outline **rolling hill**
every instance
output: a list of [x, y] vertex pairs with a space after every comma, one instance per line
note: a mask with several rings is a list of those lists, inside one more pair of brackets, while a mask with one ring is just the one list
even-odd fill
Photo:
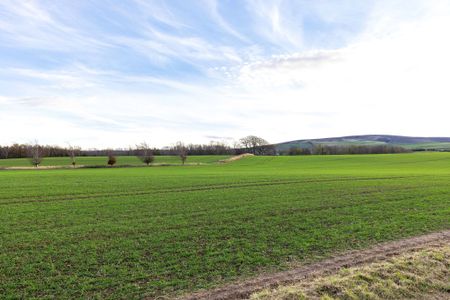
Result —
[[399, 146], [416, 151], [450, 151], [450, 137], [414, 137], [391, 135], [353, 135], [355, 136], [333, 137], [329, 138], [297, 140], [280, 143], [275, 145], [278, 152], [279, 151], [287, 150], [291, 148], [310, 148], [318, 144], [330, 146], [345, 146], [354, 145], [358, 146], [365, 145], [386, 145]]

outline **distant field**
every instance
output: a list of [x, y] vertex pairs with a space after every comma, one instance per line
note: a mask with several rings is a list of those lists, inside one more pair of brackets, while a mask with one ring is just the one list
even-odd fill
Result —
[[[98, 166], [107, 165], [107, 157], [99, 156], [93, 157], [95, 156], [89, 157], [81, 156], [76, 158], [77, 165]], [[187, 164], [192, 163], [212, 163], [222, 159], [228, 158], [230, 156], [218, 156], [210, 155], [212, 156], [205, 155], [207, 156], [189, 156], [186, 162]], [[43, 159], [41, 166], [67, 166], [71, 165], [71, 160], [67, 157], [51, 157]], [[0, 167], [26, 167], [31, 165], [28, 159], [23, 158], [19, 159], [0, 159]], [[116, 165], [144, 165], [136, 156], [118, 156]], [[155, 156], [154, 164], [159, 164], [164, 163], [171, 164], [180, 164], [181, 162], [179, 156]]]
[[398, 145], [408, 149], [415, 150], [419, 149], [430, 150], [443, 150], [450, 151], [450, 143], [440, 142], [442, 143], [426, 143], [406, 144], [398, 144]]
[[[142, 168], [34, 170], [0, 170], [0, 295], [6, 298], [94, 298], [133, 299], [166, 295], [170, 297], [265, 272], [287, 269], [302, 263], [320, 259], [348, 249], [363, 248], [375, 243], [450, 228], [450, 153], [414, 153], [410, 154], [382, 155], [271, 157], [251, 157], [227, 164]], [[206, 160], [217, 161], [219, 157], [201, 157]]]

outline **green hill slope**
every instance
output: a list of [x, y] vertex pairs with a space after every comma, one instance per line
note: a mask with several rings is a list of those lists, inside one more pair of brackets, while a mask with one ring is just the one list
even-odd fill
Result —
[[284, 151], [293, 148], [310, 148], [314, 145], [339, 146], [348, 146], [353, 145], [357, 146], [376, 145], [383, 145], [400, 146], [415, 151], [450, 151], [450, 138], [446, 137], [413, 137], [389, 135], [359, 135], [355, 136], [349, 136], [329, 138], [302, 140], [297, 140], [276, 144], [277, 151]]

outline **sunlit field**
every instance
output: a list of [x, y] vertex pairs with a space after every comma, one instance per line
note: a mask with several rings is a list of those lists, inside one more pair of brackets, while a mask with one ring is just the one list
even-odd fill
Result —
[[[249, 157], [230, 163], [215, 163], [224, 157], [190, 157], [187, 162], [198, 162], [202, 165], [83, 169], [37, 170], [0, 170], [0, 295], [6, 298], [104, 298], [123, 299], [178, 295], [271, 271], [287, 269], [300, 263], [315, 261], [345, 250], [363, 248], [376, 243], [450, 228], [450, 153], [414, 153], [410, 154], [382, 155], [268, 157]], [[0, 160], [0, 166], [26, 165], [26, 160]], [[79, 164], [101, 163], [106, 158], [79, 158]], [[67, 164], [67, 159], [45, 159], [44, 165]], [[176, 157], [156, 157], [156, 162], [179, 163]], [[118, 163], [129, 164], [139, 163], [138, 159], [119, 157]]]
[[[107, 166], [108, 157], [104, 156], [81, 156], [76, 158], [76, 166]], [[217, 161], [228, 158], [228, 156], [210, 155], [206, 155], [202, 156], [190, 156], [186, 162], [188, 164], [197, 164], [217, 162]], [[57, 166], [72, 166], [70, 157], [47, 157], [49, 158], [44, 158], [40, 166], [42, 167]], [[22, 158], [18, 159], [0, 159], [0, 167], [33, 167], [29, 160], [30, 159]], [[135, 166], [144, 165], [136, 156], [118, 156], [116, 166], [131, 165]], [[181, 164], [180, 158], [177, 156], [154, 156], [154, 160], [153, 164]]]

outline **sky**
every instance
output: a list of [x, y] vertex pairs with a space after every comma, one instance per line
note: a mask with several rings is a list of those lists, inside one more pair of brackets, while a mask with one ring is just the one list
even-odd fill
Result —
[[36, 140], [40, 143], [64, 146], [70, 144], [87, 148], [126, 147], [145, 141], [158, 148], [178, 142], [206, 143], [212, 140], [230, 143], [249, 134], [260, 136], [273, 143], [292, 140], [361, 134], [389, 134], [419, 136], [450, 136], [450, 1], [438, 0], [316, 0], [180, 0], [162, 1], [140, 0], [34, 0], [0, 0], [0, 144], [25, 143]]

